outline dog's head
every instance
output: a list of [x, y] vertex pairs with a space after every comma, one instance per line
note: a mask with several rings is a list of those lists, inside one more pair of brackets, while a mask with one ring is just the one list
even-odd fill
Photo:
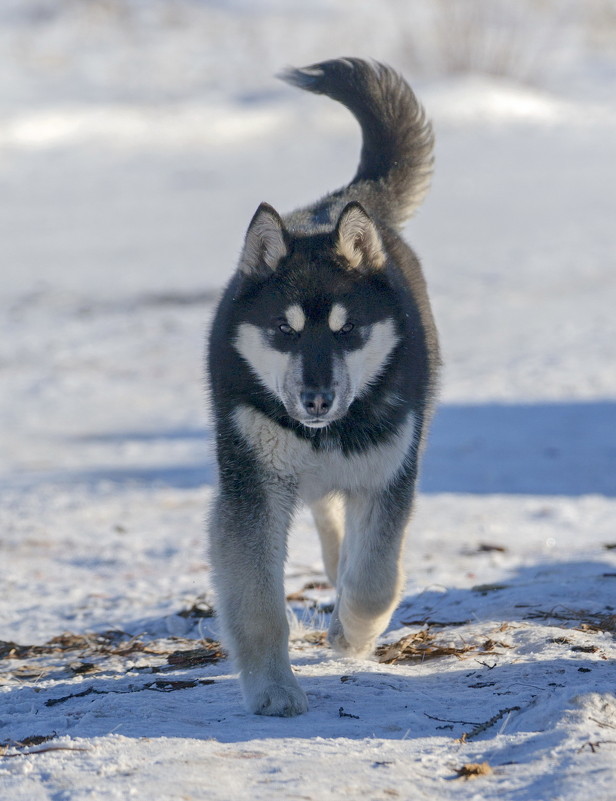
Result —
[[240, 261], [241, 289], [236, 300], [242, 309], [234, 338], [234, 346], [262, 385], [281, 401], [290, 417], [311, 428], [320, 428], [343, 417], [355, 399], [365, 393], [384, 371], [400, 338], [392, 292], [385, 274], [387, 257], [378, 229], [359, 203], [351, 202], [344, 208], [334, 229], [325, 234], [291, 235], [275, 210], [266, 204], [260, 205], [249, 227]]

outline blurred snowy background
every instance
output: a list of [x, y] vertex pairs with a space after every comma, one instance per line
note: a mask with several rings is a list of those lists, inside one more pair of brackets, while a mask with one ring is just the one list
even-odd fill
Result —
[[1, 10], [3, 57], [3, 104], [44, 104], [56, 99], [89, 102], [160, 103], [217, 96], [249, 99], [273, 94], [271, 75], [287, 62], [309, 63], [343, 52], [387, 60], [415, 76], [431, 78], [476, 72], [564, 91], [609, 92], [607, 81], [613, 74], [616, 16], [613, 0], [590, 0], [582, 4], [568, 0], [431, 0], [387, 0], [377, 3], [359, 0], [316, 0], [312, 4], [281, 0], [52, 0], [4, 0]]
[[[94, 749], [85, 757], [40, 756], [26, 779], [17, 758], [0, 764], [11, 798], [31, 800], [45, 790], [64, 798], [128, 798], [133, 772], [144, 797], [184, 797], [200, 786], [202, 761], [216, 748], [217, 722], [227, 719], [226, 741], [246, 740], [299, 776], [279, 791], [310, 794], [322, 734], [367, 738], [412, 798], [468, 797], [445, 781], [462, 729], [443, 733], [421, 710], [456, 720], [488, 720], [506, 703], [521, 710], [505, 732], [502, 721], [472, 753], [505, 766], [524, 756], [524, 771], [504, 766], [482, 798], [612, 799], [614, 774], [609, 748], [582, 750], [616, 725], [614, 670], [606, 659], [613, 642], [616, 493], [616, 196], [616, 0], [314, 0], [2, 0], [0, 15], [0, 641], [43, 642], [62, 632], [118, 631], [151, 637], [214, 634], [176, 615], [209, 591], [201, 521], [214, 478], [201, 368], [203, 342], [215, 297], [234, 269], [245, 228], [262, 199], [285, 212], [347, 182], [356, 168], [360, 135], [348, 113], [327, 100], [306, 96], [272, 78], [280, 68], [344, 54], [389, 61], [408, 77], [434, 121], [437, 143], [435, 180], [427, 202], [404, 232], [423, 260], [443, 343], [445, 364], [441, 402], [426, 456], [416, 518], [411, 528], [404, 619], [476, 620], [471, 638], [490, 624], [514, 630], [508, 651], [494, 659], [511, 671], [497, 682], [467, 684], [454, 656], [421, 666], [347, 665], [321, 647], [313, 658], [293, 656], [308, 685], [312, 713], [291, 730], [241, 716], [236, 682], [214, 665], [215, 695], [196, 689], [172, 694], [167, 712], [132, 702], [126, 715], [102, 694], [95, 714], [86, 714], [91, 699], [74, 700], [70, 713], [49, 718], [42, 699], [64, 685], [90, 681], [104, 693], [130, 674], [85, 678], [65, 672], [26, 680], [4, 659], [2, 743], [53, 733]], [[233, 772], [213, 755], [207, 798], [273, 798], [274, 784], [257, 785], [260, 761], [233, 762]], [[381, 786], [360, 748], [332, 738], [327, 745], [350, 766], [344, 775], [325, 766], [319, 798], [341, 797], [352, 773], [365, 788]], [[324, 578], [310, 521], [302, 515], [291, 544], [288, 579], [292, 592]], [[590, 620], [604, 627], [592, 636], [574, 631], [576, 653], [565, 652], [559, 627]], [[312, 628], [326, 625], [328, 596], [315, 592]], [[160, 756], [176, 784], [164, 790], [152, 765]], [[100, 786], [97, 776], [108, 759], [125, 767]], [[338, 719], [342, 691], [361, 719]], [[339, 684], [340, 673], [371, 676], [368, 685]], [[147, 747], [138, 737], [162, 734], [175, 738], [172, 751], [160, 736]], [[491, 582], [506, 600], [471, 590]], [[399, 619], [385, 640], [408, 633]], [[51, 777], [60, 764], [66, 780], [62, 790]], [[291, 738], [305, 737], [300, 755]]]
[[[9, 451], [6, 471], [77, 464], [88, 458], [99, 467], [118, 440], [82, 440], [85, 434], [204, 426], [199, 359], [208, 307], [233, 270], [247, 222], [262, 199], [286, 211], [348, 181], [355, 168], [360, 139], [355, 122], [337, 105], [291, 91], [272, 77], [284, 64], [303, 64], [344, 53], [389, 60], [409, 77], [433, 118], [437, 135], [437, 168], [432, 194], [406, 232], [424, 261], [442, 334], [446, 365], [442, 399], [451, 403], [605, 400], [616, 396], [613, 253], [616, 54], [615, 1], [495, 0], [350, 2], [323, 0], [314, 3], [183, 0], [8, 0], [0, 5], [0, 299], [8, 314], [1, 349], [5, 388], [2, 411]], [[445, 410], [442, 429], [457, 458], [459, 480], [425, 480], [432, 489], [464, 489], [465, 458], [483, 427], [542, 438], [544, 411], [560, 444], [544, 441], [522, 471], [515, 463], [510, 476], [490, 478], [478, 458], [479, 484], [521, 491], [539, 480], [546, 490], [575, 485], [584, 490], [614, 488], [606, 463], [613, 451], [587, 454], [587, 437], [610, 440], [614, 407], [604, 404], [554, 415], [548, 410], [496, 409], [476, 423], [466, 408]], [[196, 437], [172, 443], [200, 462], [202, 442]], [[130, 446], [138, 463], [156, 443], [141, 440]], [[65, 437], [61, 448], [44, 445], [53, 431]], [[572, 453], [571, 426], [581, 434]], [[437, 470], [451, 470], [449, 452]]]

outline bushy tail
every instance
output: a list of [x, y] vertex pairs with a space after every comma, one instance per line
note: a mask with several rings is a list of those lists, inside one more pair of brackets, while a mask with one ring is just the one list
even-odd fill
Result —
[[340, 102], [352, 112], [361, 126], [363, 142], [359, 166], [355, 176], [343, 193], [351, 200], [356, 199], [370, 207], [367, 211], [377, 214], [385, 223], [399, 227], [415, 212], [428, 191], [432, 174], [434, 137], [431, 125], [412, 90], [400, 75], [386, 65], [353, 58], [344, 58], [324, 62], [300, 69], [288, 69], [280, 75], [283, 80], [307, 91], [328, 96]]

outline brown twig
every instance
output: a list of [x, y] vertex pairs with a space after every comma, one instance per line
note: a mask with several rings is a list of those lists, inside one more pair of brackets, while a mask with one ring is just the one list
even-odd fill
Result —
[[459, 740], [461, 742], [465, 742], [477, 736], [493, 726], [504, 717], [514, 711], [520, 711], [521, 707], [517, 706], [510, 707], [500, 710], [488, 720], [482, 723], [477, 725], [469, 732], [464, 733]]

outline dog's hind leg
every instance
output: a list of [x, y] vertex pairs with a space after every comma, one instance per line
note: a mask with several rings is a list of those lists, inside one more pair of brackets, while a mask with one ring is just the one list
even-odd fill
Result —
[[336, 585], [341, 545], [344, 532], [344, 509], [342, 497], [331, 494], [311, 503], [310, 507], [320, 539], [325, 570], [327, 576], [332, 585]]
[[404, 580], [401, 559], [405, 526], [409, 516], [412, 499], [413, 475], [401, 475], [383, 490], [349, 494], [346, 505], [346, 531], [342, 548], [340, 573], [337, 586], [337, 599], [329, 629], [328, 638], [332, 646], [342, 654], [364, 656], [371, 652], [378, 636], [385, 630], [398, 603]]
[[306, 712], [308, 702], [290, 667], [288, 651], [288, 628], [284, 591], [284, 567], [287, 532], [294, 506], [295, 498], [293, 488], [275, 480], [264, 482], [249, 470], [244, 457], [241, 471], [221, 471], [220, 491], [212, 512], [210, 528], [210, 556], [214, 570], [217, 612], [222, 625], [223, 641], [228, 648], [239, 670], [241, 687], [248, 709], [252, 712], [265, 715], [292, 716]]

